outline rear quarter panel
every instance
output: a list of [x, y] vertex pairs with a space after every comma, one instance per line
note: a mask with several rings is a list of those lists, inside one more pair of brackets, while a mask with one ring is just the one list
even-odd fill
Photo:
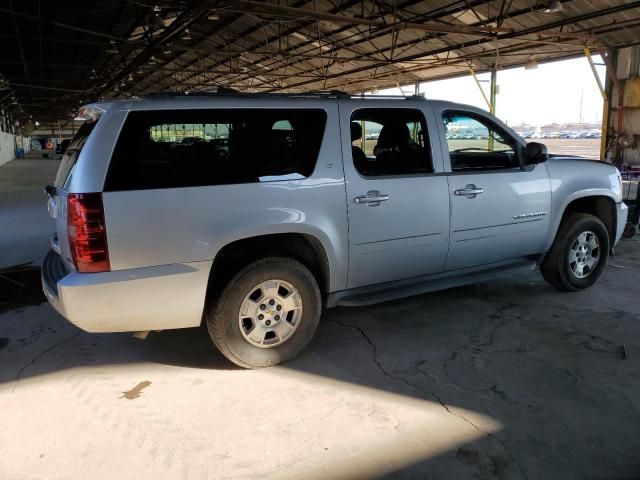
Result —
[[56, 229], [60, 249], [60, 253], [67, 270], [74, 271], [75, 267], [72, 262], [67, 229], [67, 193], [81, 193], [102, 192], [104, 181], [114, 146], [129, 108], [130, 102], [117, 102], [109, 105], [102, 105], [106, 110], [87, 139], [85, 144], [81, 151], [75, 164], [71, 169], [67, 178], [63, 178], [57, 195], [54, 200], [55, 206]]
[[85, 144], [81, 152], [76, 165], [72, 170], [68, 183], [67, 189], [68, 193], [78, 193], [101, 192], [114, 148], [116, 142], [130, 106], [130, 102], [120, 102], [110, 105], [108, 109], [101, 117]]
[[[322, 144], [314, 172], [307, 179], [244, 184], [112, 192], [104, 192], [103, 197], [111, 266], [112, 270], [119, 270], [169, 264], [212, 260], [224, 246], [236, 240], [260, 235], [282, 233], [299, 233], [311, 235], [321, 242], [330, 264], [330, 287], [331, 291], [345, 289], [348, 263], [346, 200], [336, 101], [319, 104], [327, 113], [327, 121]], [[312, 108], [319, 105], [295, 102], [295, 107]], [[247, 108], [255, 108], [256, 104], [249, 104]], [[285, 109], [289, 105], [278, 104]], [[218, 104], [214, 108], [224, 108]]]

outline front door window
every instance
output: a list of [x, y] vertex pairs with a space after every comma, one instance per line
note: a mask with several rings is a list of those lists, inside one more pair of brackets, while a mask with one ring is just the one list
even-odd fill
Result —
[[481, 117], [465, 113], [453, 112], [444, 112], [443, 118], [452, 171], [468, 171], [506, 169], [519, 168], [515, 149], [516, 145], [513, 139]]

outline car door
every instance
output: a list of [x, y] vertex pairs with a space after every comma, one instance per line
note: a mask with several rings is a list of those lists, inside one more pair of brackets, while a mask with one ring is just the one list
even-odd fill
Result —
[[449, 219], [449, 205], [447, 179], [443, 171], [443, 165], [436, 125], [432, 115], [424, 116], [429, 106], [425, 103], [413, 104], [410, 109], [405, 103], [384, 101], [384, 106], [369, 108], [373, 101], [343, 100], [340, 104], [344, 165], [348, 205], [349, 233], [349, 289], [441, 272], [444, 266], [448, 245]]
[[551, 201], [551, 186], [545, 164], [521, 168], [518, 156], [521, 151], [519, 140], [495, 119], [475, 111], [453, 110], [439, 111], [439, 124], [445, 160], [448, 156], [451, 172], [449, 178], [449, 190], [451, 206], [451, 239], [449, 253], [445, 267], [446, 271], [505, 261], [543, 252], [549, 229]]

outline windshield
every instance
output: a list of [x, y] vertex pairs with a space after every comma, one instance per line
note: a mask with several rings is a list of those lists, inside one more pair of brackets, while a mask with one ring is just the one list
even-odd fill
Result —
[[67, 188], [70, 182], [76, 162], [83, 147], [90, 134], [97, 123], [97, 120], [93, 121], [86, 121], [78, 130], [65, 152], [58, 170], [55, 182], [55, 187]]

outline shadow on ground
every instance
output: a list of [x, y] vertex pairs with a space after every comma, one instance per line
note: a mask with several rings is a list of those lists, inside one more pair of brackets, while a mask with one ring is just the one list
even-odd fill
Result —
[[[450, 478], [453, 471], [456, 478], [640, 478], [640, 304], [636, 301], [640, 276], [640, 241], [623, 242], [600, 282], [589, 291], [562, 295], [548, 287], [536, 273], [525, 278], [505, 279], [360, 309], [337, 308], [326, 312], [314, 342], [300, 358], [272, 370], [282, 375], [302, 373], [432, 402], [442, 407], [442, 414], [456, 416], [478, 431], [480, 439], [414, 463], [383, 469], [380, 474], [395, 478]], [[211, 372], [236, 370], [211, 347], [204, 328], [153, 333], [144, 342], [123, 334], [88, 334], [75, 329], [44, 304], [37, 307], [20, 306], [0, 316], [0, 363], [0, 382], [11, 389], [56, 371], [114, 365], [157, 364]], [[464, 412], [473, 412], [499, 422], [504, 428], [492, 434]], [[36, 300], [27, 294], [25, 305]]]

